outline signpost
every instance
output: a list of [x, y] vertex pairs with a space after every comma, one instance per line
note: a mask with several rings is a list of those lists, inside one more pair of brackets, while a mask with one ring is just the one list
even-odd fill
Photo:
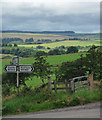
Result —
[[19, 65], [19, 72], [21, 73], [25, 72], [23, 73], [27, 72], [28, 73], [33, 71], [34, 70], [33, 66], [29, 65]]
[[6, 65], [4, 68], [4, 70], [8, 73], [17, 73], [17, 97], [19, 94], [19, 73], [31, 73], [35, 70], [34, 69], [32, 65], [19, 65], [19, 57], [14, 57], [13, 60], [13, 65]]
[[16, 73], [16, 66], [14, 65], [6, 65], [4, 69], [5, 69], [6, 72], [10, 73], [13, 72], [11, 73]]

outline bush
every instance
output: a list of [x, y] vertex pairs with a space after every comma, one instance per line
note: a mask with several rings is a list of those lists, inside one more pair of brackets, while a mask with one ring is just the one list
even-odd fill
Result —
[[7, 104], [9, 105], [3, 105], [2, 112], [3, 116], [4, 115], [16, 113], [16, 108], [14, 106]]
[[25, 104], [22, 104], [21, 107], [21, 112], [29, 112], [29, 105]]
[[43, 51], [40, 51], [36, 52], [35, 58], [37, 56], [43, 56], [47, 55], [47, 53]]
[[66, 53], [78, 53], [78, 48], [73, 46], [72, 46], [68, 48]]
[[2, 86], [2, 95], [5, 96], [10, 95], [10, 87], [6, 85], [4, 86]]
[[80, 101], [78, 97], [75, 97], [70, 101], [69, 106], [73, 106], [81, 104], [80, 103]]
[[36, 46], [36, 49], [45, 49], [45, 47], [43, 46]]
[[57, 108], [62, 108], [68, 106], [67, 102], [64, 100], [60, 100], [62, 101], [55, 101], [53, 104], [54, 107]]

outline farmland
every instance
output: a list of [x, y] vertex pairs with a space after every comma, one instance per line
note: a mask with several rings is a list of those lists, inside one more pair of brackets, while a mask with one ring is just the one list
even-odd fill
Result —
[[43, 39], [49, 39], [53, 40], [60, 39], [67, 39], [70, 37], [66, 36], [59, 35], [53, 34], [40, 34], [26, 33], [4, 33], [2, 34], [3, 38], [20, 38], [24, 40], [25, 42], [25, 39], [33, 38], [34, 40]]
[[[80, 56], [82, 53], [73, 53], [73, 54], [59, 55], [52, 56], [48, 56], [46, 59], [49, 64], [52, 65], [59, 65], [63, 62], [69, 61], [70, 62], [75, 60], [79, 58], [80, 58]], [[35, 76], [31, 77], [33, 78], [29, 78], [28, 82], [27, 80], [26, 83], [28, 87], [31, 86], [33, 87], [31, 88], [35, 88], [42, 85], [42, 80], [41, 82], [40, 78], [38, 78]], [[20, 64], [25, 65], [30, 65], [35, 62], [34, 58], [20, 58]], [[12, 59], [3, 59], [2, 62], [2, 71], [0, 68], [0, 73], [4, 73], [5, 71], [4, 72], [4, 67], [5, 65], [9, 65], [10, 63], [11, 61], [12, 63]], [[52, 75], [51, 78], [52, 82], [55, 78], [55, 76]], [[82, 54], [85, 56], [87, 54], [85, 53]], [[45, 84], [47, 82], [45, 79]], [[53, 70], [55, 69], [54, 67]]]
[[9, 37], [7, 38], [15, 37], [13, 38], [18, 37], [24, 40], [28, 38], [32, 38], [31, 37], [35, 39], [33, 40], [42, 39], [52, 39], [50, 40], [61, 39], [59, 40], [64, 39], [69, 39], [69, 37], [87, 38], [95, 39], [99, 39], [100, 37], [99, 33], [88, 34], [86, 33], [87, 34], [83, 33], [76, 33], [72, 34], [68, 33], [54, 33], [56, 34], [52, 33], [54, 34], [49, 34], [35, 33], [12, 33], [14, 32], [10, 33], [11, 32], [7, 33], [2, 33], [2, 37], [5, 38]]
[[[3, 33], [2, 36], [3, 39], [2, 40], [3, 46], [4, 44], [3, 48], [7, 48], [8, 46], [8, 49], [13, 48], [15, 43], [16, 43], [19, 48], [32, 48], [34, 50], [49, 52], [52, 49], [56, 49], [54, 48], [60, 49], [57, 47], [64, 46], [64, 50], [66, 51], [68, 47], [73, 46], [78, 47], [79, 51], [86, 51], [93, 45], [100, 46], [99, 34], [98, 33], [90, 34], [75, 33], [73, 34], [63, 33], [57, 34], [59, 33], [53, 34], [44, 34], [38, 33], [40, 34], [36, 33]], [[39, 49], [38, 46], [39, 46], [43, 47]]]
[[[50, 63], [50, 65], [58, 65], [62, 63], [63, 62], [69, 61], [73, 61], [79, 58], [82, 53], [76, 53], [74, 54], [69, 54], [63, 55], [49, 56], [46, 58], [48, 63]], [[20, 58], [20, 64], [27, 65], [25, 64], [30, 65], [33, 63], [34, 63], [34, 58]], [[9, 63], [12, 62], [12, 59], [3, 59], [2, 62], [2, 67], [3, 69], [5, 65], [11, 64]], [[86, 53], [83, 53], [84, 56]], [[4, 73], [4, 68], [3, 70]], [[0, 72], [1, 74], [1, 70]]]
[[[67, 46], [85, 46], [83, 47], [91, 45], [95, 45], [99, 46], [100, 44], [100, 42], [98, 41], [74, 41], [76, 40], [72, 41], [73, 40], [69, 41], [63, 41], [51, 43], [41, 44], [42, 47], [43, 45], [46, 49], [48, 47], [53, 48], [58, 47], [62, 45]], [[39, 45], [37, 45], [17, 45], [20, 47], [32, 47], [37, 48], [35, 47]]]
[[[88, 35], [82, 34], [69, 34], [71, 35], [63, 34], [43, 34], [23, 33], [3, 33], [3, 38], [7, 37], [8, 38], [19, 38], [23, 39], [24, 43], [16, 43], [17, 45], [16, 47], [12, 46], [13, 43], [8, 43], [7, 42], [8, 46], [3, 46], [4, 52], [6, 51], [6, 52], [10, 51], [10, 54], [5, 53], [2, 55], [0, 55], [1, 58], [0, 61], [2, 64], [2, 69], [0, 69], [0, 73], [2, 74], [3, 78], [3, 108], [3, 113], [4, 115], [9, 114], [16, 114], [24, 112], [32, 112], [36, 111], [45, 110], [63, 107], [76, 105], [83, 104], [100, 100], [100, 97], [98, 87], [90, 94], [90, 91], [83, 91], [80, 95], [80, 93], [71, 94], [71, 91], [67, 95], [65, 90], [58, 90], [57, 95], [53, 90], [51, 95], [48, 91], [47, 86], [43, 88], [42, 85], [43, 85], [48, 82], [48, 78], [50, 75], [51, 81], [58, 80], [58, 78], [60, 82], [59, 76], [60, 74], [63, 81], [68, 80], [74, 76], [80, 76], [80, 70], [86, 67], [87, 69], [87, 63], [82, 65], [83, 64], [79, 64], [88, 58], [85, 59], [84, 56], [88, 57], [86, 52], [92, 45], [100, 46], [99, 35], [97, 34], [86, 34]], [[46, 61], [51, 65], [61, 65], [61, 67], [51, 67], [44, 78], [44, 84], [42, 81], [42, 79], [39, 73], [35, 72], [35, 70], [33, 74], [26, 74], [20, 73], [19, 76], [19, 86], [20, 84], [19, 92], [19, 96], [16, 96], [16, 74], [5, 74], [4, 67], [6, 65], [10, 65], [11, 62], [12, 64], [12, 59], [13, 57], [18, 55], [20, 60], [19, 59], [19, 64], [24, 65], [32, 65], [35, 61], [34, 51], [46, 51], [47, 53], [51, 50], [55, 50], [53, 49], [63, 50], [64, 54], [57, 54], [50, 55], [52, 54], [46, 54], [47, 56], [45, 61]], [[39, 44], [35, 43], [27, 44], [24, 39], [28, 39], [33, 37], [34, 41], [34, 42], [39, 39], [50, 39], [52, 43], [43, 43]], [[77, 46], [82, 46], [83, 48], [79, 47], [79, 52], [81, 48], [81, 52], [71, 53], [73, 52], [69, 53], [66, 52], [70, 46], [75, 46], [78, 50]], [[27, 52], [32, 53], [32, 57], [30, 53], [27, 57], [23, 56], [19, 56], [20, 53], [26, 54]], [[69, 40], [69, 38], [73, 38], [76, 37], [83, 39], [81, 40]], [[83, 54], [83, 58], [76, 61], [75, 60], [79, 58], [81, 54]], [[43, 50], [42, 48], [38, 49], [37, 46], [44, 46]], [[44, 66], [43, 68], [40, 64], [41, 68], [40, 67], [42, 73], [44, 70]], [[82, 74], [87, 74], [86, 72], [82, 71]], [[56, 41], [56, 39], [60, 40], [61, 41]], [[12, 44], [10, 48], [9, 44]], [[57, 75], [55, 70], [55, 69], [57, 70]], [[49, 47], [51, 49], [46, 49]], [[18, 50], [20, 52], [17, 54]], [[63, 74], [64, 76], [66, 78], [63, 78]], [[62, 46], [62, 48], [59, 47]], [[33, 67], [36, 68], [36, 66]], [[61, 87], [60, 84], [59, 87]], [[65, 62], [67, 63], [62, 63]]]

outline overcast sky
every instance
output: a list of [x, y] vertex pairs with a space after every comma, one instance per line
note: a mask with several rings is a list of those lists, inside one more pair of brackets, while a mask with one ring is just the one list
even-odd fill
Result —
[[22, 0], [22, 2], [2, 2], [2, 29], [5, 30], [15, 30], [34, 31], [38, 31], [59, 30], [81, 32], [85, 32], [85, 33], [89, 32], [93, 33], [94, 32], [99, 32], [100, 30], [100, 3], [98, 2], [70, 2], [66, 0], [47, 0], [49, 1], [43, 0], [33, 0], [33, 2], [25, 2]]

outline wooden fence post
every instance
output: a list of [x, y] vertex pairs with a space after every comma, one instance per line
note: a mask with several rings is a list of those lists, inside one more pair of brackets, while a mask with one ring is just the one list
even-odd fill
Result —
[[52, 87], [51, 89], [51, 79], [52, 78], [48, 77], [48, 90], [51, 94]]
[[68, 92], [68, 83], [66, 79], [65, 82], [66, 92]]
[[88, 90], [90, 90], [90, 81], [89, 74], [87, 78], [88, 84]]
[[75, 91], [74, 79], [72, 79], [71, 82], [71, 90], [73, 94]]
[[91, 74], [89, 75], [90, 85], [90, 91], [93, 91], [93, 75]]
[[57, 89], [56, 82], [54, 79], [54, 89], [57, 94]]

